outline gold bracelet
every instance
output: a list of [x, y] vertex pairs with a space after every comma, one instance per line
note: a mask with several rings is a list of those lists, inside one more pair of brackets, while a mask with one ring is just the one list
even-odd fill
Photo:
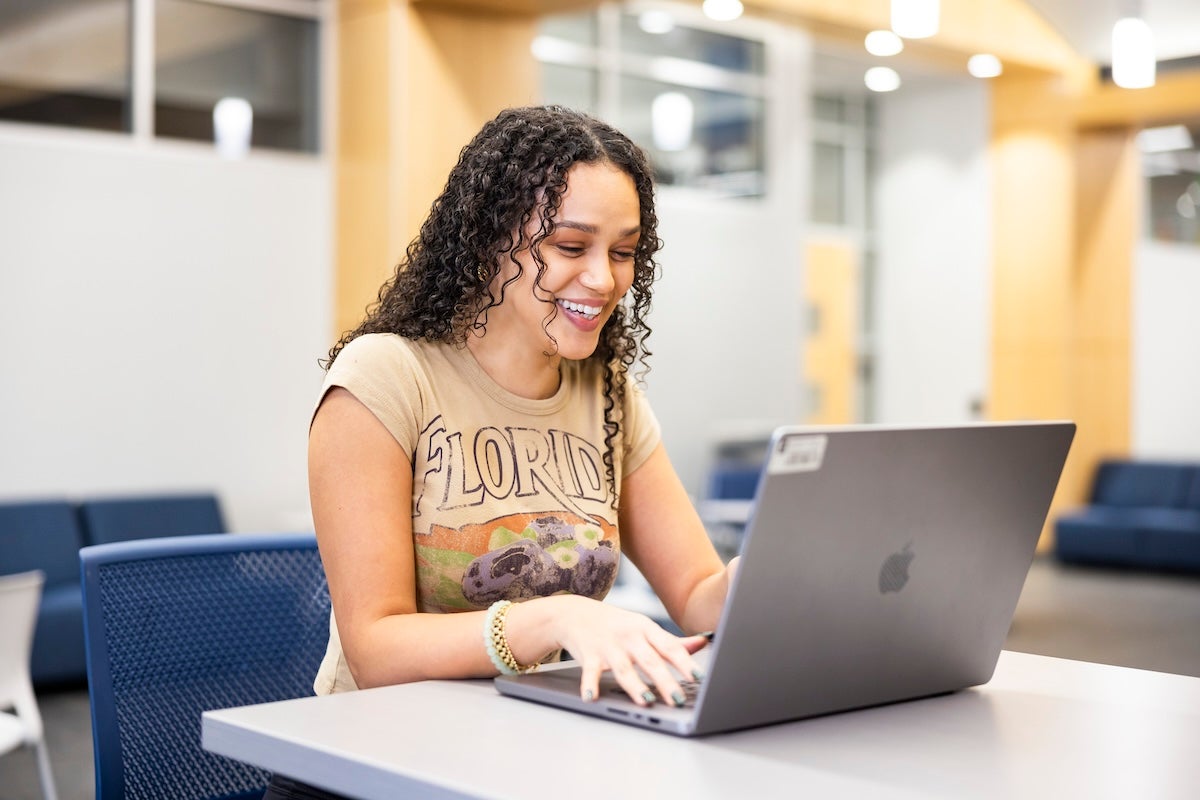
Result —
[[522, 666], [513, 654], [505, 633], [505, 619], [513, 603], [507, 600], [500, 600], [491, 605], [485, 623], [485, 642], [489, 656], [501, 673], [508, 674], [521, 674], [532, 670], [540, 666], [540, 661], [528, 666]]

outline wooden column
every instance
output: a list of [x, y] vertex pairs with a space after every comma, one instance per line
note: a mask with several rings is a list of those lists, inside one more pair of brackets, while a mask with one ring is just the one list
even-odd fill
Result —
[[[993, 262], [992, 365], [987, 413], [995, 420], [1035, 420], [1073, 418], [1075, 409], [1072, 400], [1074, 306], [1073, 291], [1076, 197], [1075, 128], [1065, 82], [1053, 76], [1029, 74], [1002, 78], [993, 83], [993, 135], [991, 149], [994, 224], [992, 236]], [[1091, 433], [1081, 425], [1054, 506], [1075, 505], [1081, 497], [1077, 468], [1079, 447]]]
[[1131, 394], [1132, 276], [1140, 213], [1141, 167], [1131, 128], [1080, 131], [1076, 153], [1077, 195], [1076, 255], [1071, 283], [1075, 321], [1072, 344], [1071, 400], [1075, 419], [1086, 433], [1075, 445], [1077, 463], [1087, 466], [1087, 474], [1074, 476], [1088, 484], [1095, 464], [1105, 456], [1127, 456], [1131, 446]]
[[393, 271], [446, 180], [460, 150], [487, 120], [504, 107], [532, 103], [537, 97], [537, 69], [530, 52], [536, 18], [530, 14], [460, 8], [452, 4], [395, 0], [341, 0], [338, 5], [338, 71], [335, 317], [335, 336], [357, 325], [381, 284]]

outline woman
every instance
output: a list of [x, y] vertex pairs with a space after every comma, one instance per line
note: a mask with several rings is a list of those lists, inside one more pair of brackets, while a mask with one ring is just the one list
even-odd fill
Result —
[[596, 698], [601, 673], [608, 670], [636, 703], [683, 701], [678, 675], [701, 675], [691, 655], [705, 644], [704, 636], [675, 637], [645, 617], [599, 602], [613, 583], [622, 551], [639, 567], [683, 631], [715, 628], [732, 574], [719, 560], [661, 445], [657, 421], [626, 372], [641, 355], [658, 241], [650, 171], [643, 153], [621, 133], [585, 115], [555, 106], [504, 110], [467, 144], [415, 242], [364, 322], [331, 349], [328, 377], [310, 431], [310, 486], [315, 525], [333, 602], [330, 643], [315, 684], [318, 694], [432, 678], [480, 677], [528, 669], [565, 649], [582, 665], [581, 697]]

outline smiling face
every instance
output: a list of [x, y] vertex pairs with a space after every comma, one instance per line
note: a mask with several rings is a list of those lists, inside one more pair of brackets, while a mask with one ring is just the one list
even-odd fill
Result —
[[[578, 360], [589, 357], [597, 347], [601, 330], [634, 279], [634, 251], [640, 235], [640, 204], [634, 181], [628, 174], [608, 163], [579, 163], [568, 171], [566, 188], [554, 219], [555, 231], [537, 247], [546, 269], [538, 279], [538, 264], [527, 247], [515, 256], [521, 268], [505, 257], [492, 289], [498, 294], [507, 280], [517, 279], [503, 288], [503, 302], [488, 310], [485, 340], [502, 341], [523, 353], [522, 357], [546, 360], [546, 352], [555, 367], [559, 357]], [[541, 225], [537, 218], [526, 233], [527, 240]]]

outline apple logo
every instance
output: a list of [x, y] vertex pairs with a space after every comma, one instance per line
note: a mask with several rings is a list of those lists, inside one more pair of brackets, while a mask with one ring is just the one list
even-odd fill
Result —
[[878, 581], [880, 593], [898, 592], [905, 586], [909, 578], [908, 568], [915, 556], [911, 540], [902, 550], [892, 554], [886, 559], [881, 568]]

